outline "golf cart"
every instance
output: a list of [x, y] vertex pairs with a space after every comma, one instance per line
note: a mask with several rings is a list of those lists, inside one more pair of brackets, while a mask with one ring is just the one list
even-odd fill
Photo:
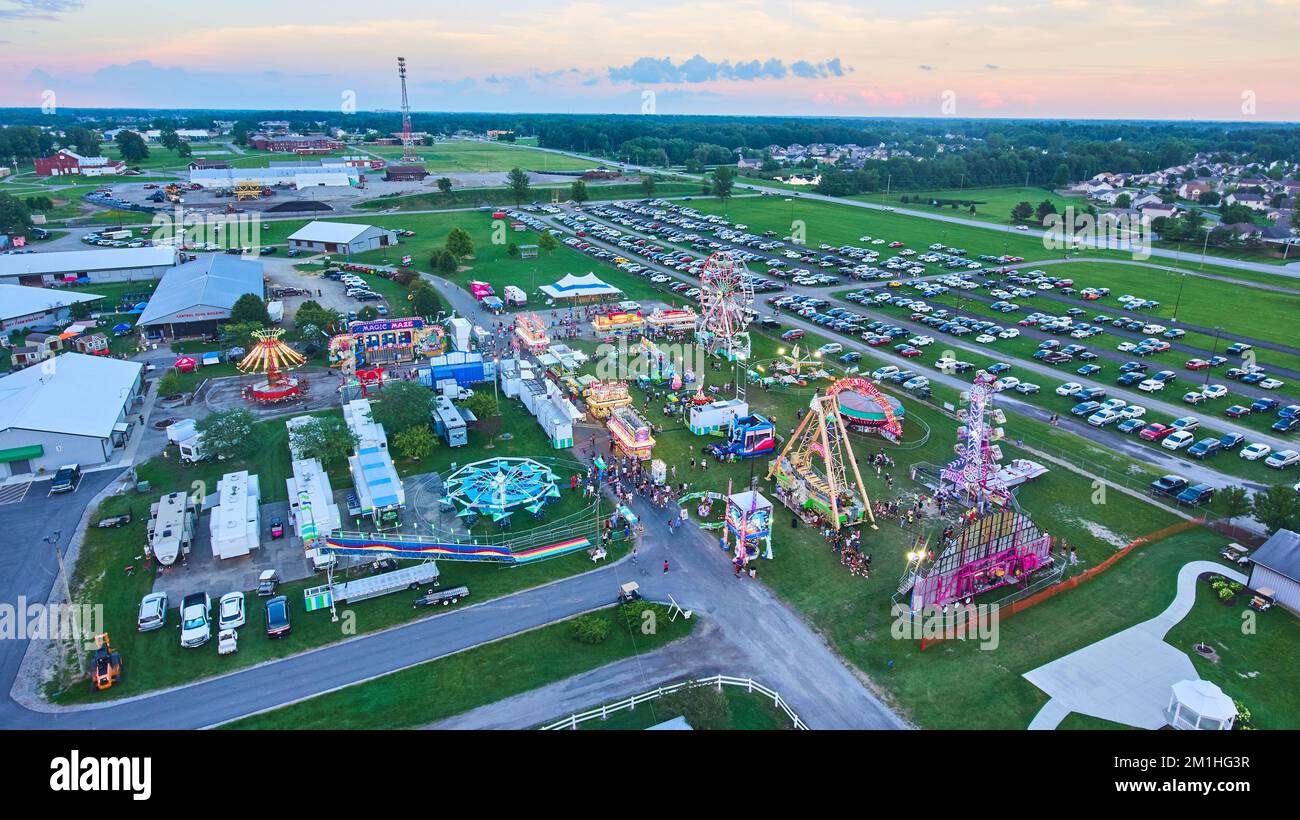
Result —
[[1232, 543], [1219, 552], [1222, 558], [1233, 563], [1243, 566], [1249, 564], [1250, 560], [1248, 556], [1250, 551], [1249, 549], [1237, 543]]
[[618, 600], [619, 603], [627, 603], [642, 599], [639, 590], [639, 585], [635, 582], [629, 582], [621, 585]]
[[262, 572], [259, 576], [257, 590], [258, 597], [268, 597], [274, 595], [280, 582], [277, 572], [273, 568]]
[[1275, 591], [1270, 588], [1259, 588], [1256, 592], [1252, 599], [1248, 603], [1249, 607], [1260, 612], [1264, 612], [1271, 608], [1274, 602]]

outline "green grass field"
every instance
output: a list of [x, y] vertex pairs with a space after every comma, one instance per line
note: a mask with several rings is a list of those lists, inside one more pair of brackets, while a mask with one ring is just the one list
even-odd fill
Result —
[[[437, 143], [431, 146], [417, 146], [415, 152], [422, 160], [422, 165], [432, 173], [453, 175], [457, 173], [484, 173], [508, 171], [516, 166], [529, 171], [571, 171], [592, 169], [592, 161], [524, 146], [505, 143], [457, 140]], [[400, 160], [404, 149], [400, 146], [368, 146], [362, 146], [365, 152], [393, 161]], [[602, 164], [594, 167], [610, 167]]]
[[[375, 197], [358, 204], [358, 208], [369, 210], [386, 210], [395, 209], [401, 211], [470, 208], [486, 206], [514, 207], [516, 203], [513, 193], [506, 187], [491, 188], [463, 188], [444, 193], [436, 190], [412, 195]], [[646, 195], [640, 183], [590, 183], [587, 187], [591, 200], [643, 199]], [[660, 182], [656, 187], [655, 196], [670, 197], [694, 196], [701, 192], [698, 184], [681, 182]], [[557, 191], [561, 202], [569, 198], [570, 186], [545, 185], [532, 188], [528, 200], [548, 203]]]
[[[908, 191], [895, 191], [887, 195], [882, 193], [858, 195], [848, 198], [862, 201], [927, 212], [931, 211], [948, 215], [981, 220], [999, 224], [1013, 224], [1010, 214], [1014, 206], [1023, 201], [1029, 201], [1035, 208], [1043, 201], [1051, 201], [1060, 212], [1072, 204], [1079, 211], [1085, 203], [1081, 198], [1062, 196], [1051, 190], [1037, 187], [1003, 186], [999, 187], [954, 189], [918, 192]], [[948, 205], [936, 207], [930, 203], [932, 199], [947, 200], [959, 200], [963, 203], [955, 209]], [[976, 210], [970, 213], [968, 202], [974, 203]]]

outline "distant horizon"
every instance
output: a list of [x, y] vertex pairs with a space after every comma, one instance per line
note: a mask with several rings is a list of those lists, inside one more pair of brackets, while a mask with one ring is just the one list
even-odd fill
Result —
[[1300, 0], [1150, 0], [1140, 5], [1122, 0], [933, 0], [924, 4], [851, 4], [836, 0], [668, 0], [651, 7], [625, 0], [517, 0], [502, 14], [462, 4], [377, 0], [361, 11], [353, 7], [228, 0], [218, 20], [156, 0], [1, 0], [0, 106], [50, 109], [265, 110], [399, 110], [401, 97], [395, 60], [407, 58], [410, 107], [420, 113], [636, 114], [761, 116], [1292, 123], [1300, 119], [1300, 85], [1292, 81], [1297, 50], [1292, 33]]
[[[1178, 123], [1182, 124], [1279, 126], [1300, 125], [1300, 120], [1220, 119], [1127, 116], [1122, 117], [1052, 116], [987, 116], [967, 115], [959, 116], [863, 114], [859, 115], [845, 114], [663, 113], [650, 115], [616, 111], [582, 111], [447, 109], [414, 109], [410, 112], [413, 117], [425, 114], [437, 115], [528, 116], [567, 116], [584, 117], [595, 116], [740, 119], [807, 119], [954, 122], [974, 121], [983, 122], [1043, 122], [1130, 123]], [[252, 113], [321, 114], [342, 115], [339, 111], [323, 108], [305, 109], [204, 106], [177, 108], [158, 108], [142, 106], [82, 106], [69, 106], [51, 115], [55, 116], [75, 112], [116, 112], [139, 111], [153, 114], [182, 116], [194, 113]], [[400, 116], [400, 108], [359, 109], [358, 114]], [[0, 106], [0, 112], [16, 112], [39, 113], [42, 109], [32, 106]]]

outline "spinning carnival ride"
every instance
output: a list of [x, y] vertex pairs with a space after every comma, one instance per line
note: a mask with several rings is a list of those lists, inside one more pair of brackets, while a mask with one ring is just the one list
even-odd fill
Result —
[[844, 388], [837, 382], [827, 394], [813, 396], [809, 409], [777, 458], [771, 462], [767, 478], [774, 479], [782, 491], [783, 501], [793, 509], [810, 511], [827, 520], [835, 530], [870, 520], [874, 527], [874, 515], [839, 405], [838, 395]]
[[747, 328], [754, 316], [754, 292], [752, 282], [745, 266], [726, 251], [718, 251], [708, 257], [701, 275], [700, 295], [701, 311], [695, 337], [712, 353], [723, 356], [728, 360], [744, 360], [750, 356], [750, 339]]
[[288, 346], [280, 337], [284, 330], [276, 328], [254, 331], [253, 336], [257, 340], [253, 347], [239, 363], [237, 369], [244, 374], [265, 374], [264, 379], [244, 388], [243, 395], [246, 399], [261, 403], [272, 403], [298, 399], [305, 389], [305, 384], [300, 382], [299, 378], [284, 372], [305, 364], [306, 358]]
[[1001, 451], [995, 444], [1003, 435], [1002, 428], [994, 426], [1006, 417], [992, 407], [994, 377], [983, 370], [976, 375], [968, 394], [968, 404], [959, 414], [959, 419], [964, 422], [958, 431], [957, 457], [940, 471], [941, 486], [981, 511], [990, 504], [1004, 506], [1015, 500], [1004, 476], [999, 474]]
[[474, 462], [458, 468], [444, 483], [443, 506], [449, 509], [458, 507], [457, 516], [465, 519], [468, 526], [480, 516], [491, 516], [492, 520], [499, 522], [510, 517], [517, 509], [522, 508], [539, 518], [545, 504], [560, 497], [553, 470], [529, 458], [504, 457]]

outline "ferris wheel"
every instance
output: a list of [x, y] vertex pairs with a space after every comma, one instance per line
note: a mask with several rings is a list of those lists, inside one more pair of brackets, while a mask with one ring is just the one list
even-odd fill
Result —
[[747, 269], [727, 251], [717, 251], [707, 259], [701, 275], [701, 312], [697, 329], [701, 335], [708, 339], [715, 352], [722, 352], [729, 359], [748, 357], [748, 335], [746, 330], [754, 315], [754, 290]]

